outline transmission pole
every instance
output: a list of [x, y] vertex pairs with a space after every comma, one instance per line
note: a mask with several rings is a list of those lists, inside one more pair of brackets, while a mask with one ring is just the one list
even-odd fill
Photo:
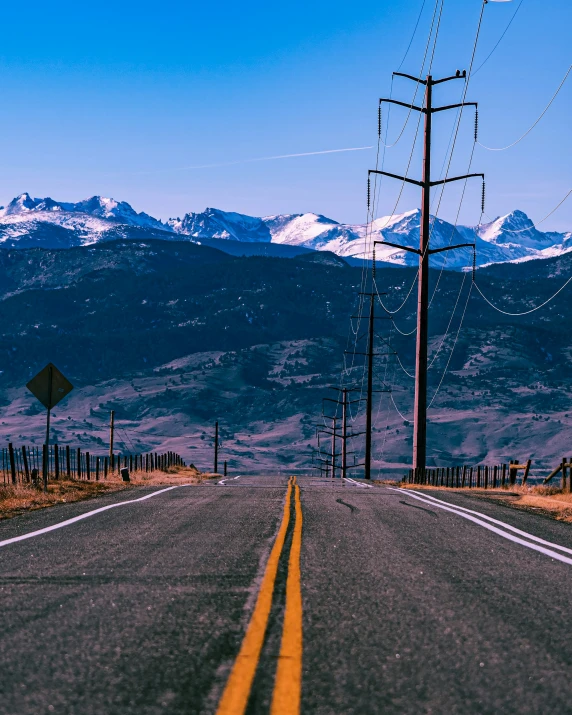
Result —
[[214, 453], [214, 474], [218, 473], [218, 457], [219, 435], [219, 429], [218, 420], [215, 423], [215, 430]]
[[[367, 377], [366, 400], [366, 415], [364, 477], [366, 479], [371, 479], [372, 428], [373, 396], [373, 392], [388, 392], [387, 388], [376, 390], [373, 389], [373, 357], [387, 355], [390, 353], [374, 353], [374, 320], [381, 319], [389, 320], [390, 316], [375, 316], [374, 306], [376, 297], [383, 295], [376, 292], [366, 293], [359, 294], [370, 298], [370, 308], [367, 334], [368, 338], [367, 352], [346, 351], [346, 353], [354, 355], [364, 355], [367, 359]], [[352, 316], [352, 318], [360, 320], [360, 316]]]
[[[332, 431], [322, 429], [318, 432], [332, 435], [333, 439], [341, 439], [342, 443], [341, 456], [341, 476], [342, 480], [346, 478], [347, 474], [347, 455], [354, 452], [347, 452], [347, 440], [363, 435], [364, 432], [353, 433], [355, 432], [348, 433], [347, 426], [347, 411], [349, 406], [361, 402], [362, 398], [354, 400], [348, 400], [348, 393], [353, 392], [360, 391], [359, 388], [341, 388], [333, 386], [330, 388], [342, 393], [342, 400], [327, 398], [323, 398], [323, 402], [329, 402], [342, 407], [342, 414], [341, 419], [342, 423], [340, 435], [335, 422], [338, 418], [334, 416], [323, 414], [325, 418], [333, 421], [333, 426]], [[356, 466], [364, 466], [362, 465], [353, 465]], [[334, 446], [333, 450], [335, 454]]]
[[421, 213], [419, 250], [386, 241], [374, 241], [374, 246], [378, 244], [387, 245], [417, 254], [419, 258], [416, 357], [413, 448], [413, 468], [426, 468], [427, 412], [428, 299], [429, 261], [430, 255], [450, 250], [467, 247], [475, 248], [475, 243], [466, 243], [434, 249], [429, 247], [431, 230], [430, 215], [430, 191], [431, 187], [473, 177], [482, 177], [484, 195], [484, 173], [474, 173], [431, 182], [431, 149], [432, 115], [437, 112], [467, 106], [477, 106], [476, 102], [466, 102], [434, 108], [432, 102], [432, 89], [435, 85], [455, 79], [466, 79], [466, 72], [457, 70], [456, 75], [436, 80], [430, 75], [423, 79], [395, 71], [393, 76], [401, 76], [426, 86], [423, 108], [395, 100], [382, 98], [379, 103], [386, 102], [399, 105], [425, 114], [424, 133], [423, 173], [421, 182], [380, 170], [368, 170], [368, 197], [370, 196], [369, 175], [373, 173], [387, 176], [421, 187]]
[[110, 415], [110, 437], [109, 460], [112, 472], [114, 468], [114, 414], [115, 414], [114, 410], [111, 410]]

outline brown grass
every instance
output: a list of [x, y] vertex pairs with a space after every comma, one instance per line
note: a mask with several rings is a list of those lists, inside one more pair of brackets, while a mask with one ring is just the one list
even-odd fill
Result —
[[447, 491], [468, 494], [477, 497], [497, 500], [516, 508], [543, 513], [561, 521], [572, 523], [572, 494], [557, 487], [540, 485], [536, 486], [528, 486], [514, 485], [507, 488], [487, 489], [451, 488], [426, 485], [406, 484], [398, 483], [404, 489]]
[[193, 469], [186, 467], [173, 467], [165, 471], [157, 471], [149, 473], [139, 472], [131, 474], [131, 481], [127, 483], [123, 482], [118, 474], [109, 475], [106, 480], [97, 481], [85, 481], [65, 480], [51, 481], [48, 486], [48, 492], [44, 493], [41, 487], [37, 488], [32, 485], [19, 484], [15, 485], [0, 484], [0, 519], [12, 517], [27, 511], [43, 508], [56, 504], [74, 502], [95, 497], [106, 493], [128, 489], [134, 486], [150, 485], [199, 484], [210, 476], [204, 475]]

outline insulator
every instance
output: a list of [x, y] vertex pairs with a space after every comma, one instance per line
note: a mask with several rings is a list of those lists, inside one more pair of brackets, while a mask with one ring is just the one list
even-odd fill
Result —
[[477, 142], [478, 138], [478, 119], [479, 121], [478, 114], [478, 110], [479, 109], [475, 108], [475, 114], [474, 135], [474, 141]]
[[382, 108], [381, 104], [379, 104], [378, 111], [378, 135], [379, 139], [381, 137], [382, 127]]
[[473, 283], [475, 279], [476, 267], [476, 249], [474, 246], [473, 251], [473, 256], [472, 273], [472, 277]]
[[374, 246], [372, 253], [372, 277], [375, 281], [376, 273], [376, 259], [375, 248]]
[[367, 206], [368, 210], [370, 209], [371, 197], [371, 186], [370, 177], [368, 174], [367, 191]]
[[485, 209], [485, 182], [483, 179], [482, 188], [481, 207], [481, 212], [484, 213]]

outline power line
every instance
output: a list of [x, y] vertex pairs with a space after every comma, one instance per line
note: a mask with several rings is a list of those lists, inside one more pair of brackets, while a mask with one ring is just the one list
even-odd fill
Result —
[[412, 34], [407, 48], [405, 53], [398, 68], [399, 71], [405, 61], [413, 42], [416, 33], [422, 16], [422, 14], [427, 0], [423, 0], [421, 8]]
[[516, 317], [528, 315], [540, 309], [552, 301], [559, 293], [563, 291], [572, 280], [572, 275], [553, 295], [541, 304], [529, 310], [521, 312], [510, 312], [502, 310], [492, 303], [484, 294], [475, 281], [474, 284], [477, 290], [485, 301], [498, 312], [508, 316]]
[[515, 18], [522, 5], [525, 0], [521, 0], [516, 9], [505, 29], [501, 35], [499, 39], [485, 59], [473, 73], [474, 76], [486, 63], [497, 49], [507, 32]]
[[504, 151], [516, 145], [528, 135], [537, 125], [539, 123], [550, 107], [559, 93], [569, 75], [572, 70], [572, 65], [570, 65], [563, 79], [548, 104], [540, 115], [527, 131], [519, 138], [515, 141], [508, 145], [503, 147], [490, 147], [481, 143], [482, 142], [477, 141], [478, 144], [485, 149], [491, 151]]

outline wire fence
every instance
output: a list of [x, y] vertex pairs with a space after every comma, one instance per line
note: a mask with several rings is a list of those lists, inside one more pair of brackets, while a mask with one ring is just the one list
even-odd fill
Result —
[[454, 488], [477, 488], [481, 489], [510, 487], [519, 484], [523, 486], [529, 484], [549, 483], [555, 478], [552, 486], [556, 486], [559, 479], [563, 490], [568, 489], [572, 491], [572, 479], [567, 479], [568, 473], [571, 469], [572, 458], [562, 458], [561, 463], [548, 473], [546, 467], [532, 469], [532, 461], [528, 460], [522, 465], [513, 460], [507, 463], [490, 465], [462, 466], [410, 469], [402, 479], [404, 483]]
[[98, 481], [120, 473], [122, 468], [127, 468], [130, 473], [149, 473], [155, 471], [166, 471], [173, 466], [186, 466], [181, 456], [174, 452], [98, 455], [68, 446], [50, 445], [48, 450], [44, 444], [41, 448], [26, 446], [16, 447], [11, 443], [1, 449], [0, 471], [2, 484], [37, 484], [42, 479], [45, 462], [47, 465], [47, 475], [48, 481], [63, 479], [78, 480], [93, 480]]

